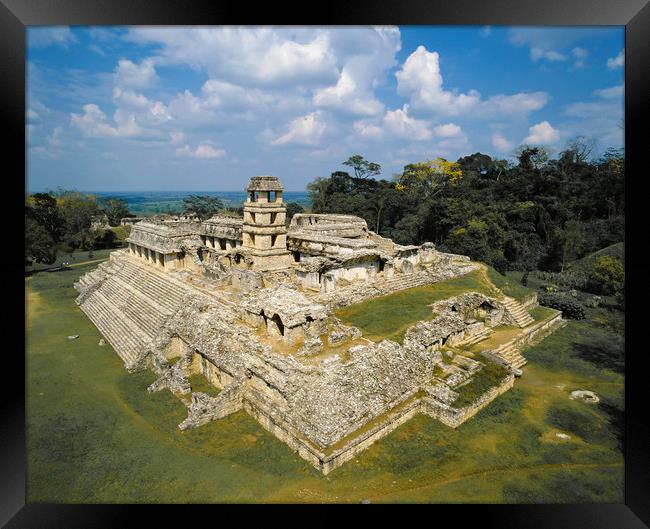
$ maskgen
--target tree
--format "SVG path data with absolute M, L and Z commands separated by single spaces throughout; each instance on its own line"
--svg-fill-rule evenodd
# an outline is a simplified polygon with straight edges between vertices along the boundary
M 560 271 L 563 272 L 567 262 L 580 257 L 584 252 L 586 247 L 587 233 L 585 225 L 577 219 L 573 219 L 566 222 L 563 230 L 558 229 L 557 233 L 562 244 L 561 265 Z
M 38 262 L 46 264 L 51 264 L 55 262 L 57 256 L 56 245 L 53 239 L 46 229 L 33 218 L 27 217 L 25 224 L 25 265 L 30 265 L 34 262 Z
M 28 197 L 26 207 L 26 215 L 32 218 L 47 231 L 50 236 L 55 242 L 59 241 L 65 226 L 65 221 L 61 214 L 55 198 L 47 193 L 36 193 Z
M 536 169 L 540 169 L 549 161 L 549 153 L 547 149 L 543 147 L 534 147 L 527 145 L 521 145 L 517 151 L 517 157 L 519 162 L 519 166 L 523 169 L 529 171 Z
M 86 248 L 90 250 L 99 249 L 113 248 L 117 239 L 116 233 L 110 229 L 95 229 L 89 231 L 83 245 Z
M 566 146 L 566 150 L 560 153 L 561 158 L 564 153 L 571 153 L 573 163 L 579 164 L 583 164 L 587 163 L 592 154 L 596 144 L 596 140 L 592 138 L 588 138 L 584 136 L 577 136 L 569 141 Z
M 58 206 L 65 223 L 65 231 L 63 235 L 63 241 L 69 248 L 73 250 L 84 247 L 88 240 L 87 236 L 91 226 L 93 216 L 97 215 L 100 211 L 99 207 L 94 196 L 85 194 L 75 191 L 59 190 L 56 194 L 56 198 Z
M 224 209 L 224 205 L 222 201 L 219 197 L 195 195 L 190 195 L 183 199 L 183 212 L 187 214 L 192 213 L 196 214 L 201 220 L 205 220 L 213 216 L 223 209 Z
M 607 295 L 615 295 L 619 296 L 624 288 L 625 278 L 625 272 L 623 263 L 615 257 L 607 255 L 603 255 L 596 258 L 591 271 L 589 278 L 591 285 L 600 293 Z
M 425 193 L 425 198 L 430 198 L 436 195 L 446 188 L 457 184 L 463 178 L 463 173 L 459 163 L 455 162 L 450 162 L 441 157 L 436 159 L 419 163 L 409 164 L 405 166 L 402 174 L 397 176 L 398 181 L 395 187 L 399 190 L 404 190 L 409 188 L 421 190 Z
M 100 203 L 102 210 L 107 216 L 111 226 L 116 226 L 120 225 L 121 219 L 130 215 L 130 212 L 126 201 L 122 199 L 112 197 L 108 197 L 101 200 Z
M 286 204 L 286 223 L 288 226 L 290 222 L 294 215 L 300 213 L 304 213 L 304 208 L 298 203 L 294 202 L 290 202 Z
M 366 178 L 380 174 L 381 170 L 381 166 L 377 163 L 369 162 L 360 155 L 353 155 L 342 164 L 353 168 L 355 177 L 360 178 Z

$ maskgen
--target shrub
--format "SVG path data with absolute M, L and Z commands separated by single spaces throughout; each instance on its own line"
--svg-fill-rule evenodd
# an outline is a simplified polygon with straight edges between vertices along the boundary
M 587 279 L 577 272 L 564 272 L 560 273 L 540 271 L 535 271 L 531 273 L 537 278 L 543 281 L 564 287 L 580 290 L 584 290 L 587 284 Z
M 559 293 L 550 293 L 542 291 L 538 296 L 538 301 L 541 305 L 562 311 L 563 316 L 573 319 L 585 319 L 585 311 L 582 305 L 575 299 Z
M 625 279 L 625 273 L 623 263 L 617 258 L 607 255 L 603 255 L 596 258 L 592 269 L 589 276 L 589 282 L 591 289 L 597 293 L 601 293 L 607 295 L 618 294 L 623 287 Z

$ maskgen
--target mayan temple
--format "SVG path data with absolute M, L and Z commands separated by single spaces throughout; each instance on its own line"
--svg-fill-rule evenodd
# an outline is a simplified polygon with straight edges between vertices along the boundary
M 369 230 L 363 218 L 334 214 L 296 214 L 287 227 L 282 183 L 274 176 L 255 176 L 247 184 L 243 218 L 218 215 L 200 222 L 195 216 L 146 218 L 134 224 L 126 248 L 111 253 L 110 260 L 82 277 L 75 285 L 78 305 L 116 351 L 128 370 L 151 369 L 159 376 L 148 391 L 170 390 L 187 405 L 188 416 L 179 426 L 183 431 L 243 410 L 325 475 L 419 412 L 428 415 L 451 427 L 456 427 L 513 385 L 526 361 L 521 352 L 523 344 L 532 343 L 564 323 L 559 314 L 542 325 L 535 322 L 524 305 L 497 292 L 492 297 L 470 291 L 432 304 L 432 316 L 408 328 L 402 342 L 369 340 L 357 327 L 346 325 L 334 314 L 345 307 L 399 291 L 459 277 L 480 268 L 466 257 L 437 251 L 432 243 L 402 246 Z M 469 407 L 454 407 L 459 391 L 486 366 L 497 362 L 508 376 Z M 515 341 L 473 357 L 454 353 L 485 340 L 501 325 L 521 330 Z M 199 372 L 220 391 L 216 397 L 193 391 L 188 377 Z

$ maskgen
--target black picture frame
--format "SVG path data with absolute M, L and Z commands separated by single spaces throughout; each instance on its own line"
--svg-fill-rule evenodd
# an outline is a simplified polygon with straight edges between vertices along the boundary
M 641 346 L 644 290 L 644 250 L 648 223 L 644 208 L 650 174 L 644 163 L 646 123 L 650 123 L 648 97 L 650 90 L 650 6 L 643 0 L 498 0 L 489 2 L 473 0 L 438 1 L 414 0 L 357 1 L 351 4 L 333 0 L 316 4 L 253 4 L 199 0 L 191 1 L 77 0 L 0 0 L 0 83 L 2 122 L 6 132 L 4 158 L 6 170 L 4 182 L 17 219 L 23 219 L 22 202 L 18 199 L 21 173 L 25 176 L 25 45 L 26 25 L 175 25 L 262 24 L 339 25 L 343 24 L 452 25 L 622 25 L 626 26 L 625 103 L 626 171 L 626 231 L 628 239 L 626 261 L 627 284 L 625 397 L 626 407 L 625 472 L 625 504 L 542 505 L 435 505 L 437 520 L 443 515 L 453 517 L 455 527 L 462 527 L 470 516 L 483 526 L 520 529 L 524 527 L 619 528 L 640 528 L 650 525 L 650 432 L 647 415 L 649 401 L 646 390 L 645 348 Z M 159 519 L 150 523 L 176 522 L 179 506 L 63 505 L 25 504 L 25 393 L 3 382 L 3 416 L 0 439 L 0 457 L 2 472 L 0 500 L 0 522 L 8 527 L 118 527 L 135 525 L 134 510 Z M 20 298 L 24 301 L 23 264 L 17 250 L 14 261 L 1 260 L 2 278 L 18 277 L 16 281 L 3 281 L 7 293 L 1 309 L 5 337 L 16 336 L 15 343 L 23 343 L 24 313 L 18 310 Z M 13 379 L 24 389 L 24 358 L 16 353 L 16 347 L 5 347 L 3 381 Z M 22 246 L 21 220 L 6 225 L 5 245 Z

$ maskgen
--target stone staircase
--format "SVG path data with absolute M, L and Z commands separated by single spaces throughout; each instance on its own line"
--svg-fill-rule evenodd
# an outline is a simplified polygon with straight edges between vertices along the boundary
M 462 346 L 465 347 L 471 346 L 485 339 L 491 335 L 494 331 L 490 328 L 486 326 L 481 332 L 473 336 L 467 341 L 463 342 Z
M 412 274 L 396 274 L 392 277 L 381 282 L 380 284 L 380 288 L 385 291 L 390 292 L 408 289 L 424 285 L 433 282 L 431 276 L 425 272 L 417 272 Z
M 94 270 L 79 280 L 79 290 L 86 290 L 87 294 L 77 299 L 80 307 L 128 366 L 132 365 L 138 357 L 152 342 L 168 320 L 183 304 L 190 287 L 162 276 L 160 272 L 152 271 L 148 266 L 133 262 L 129 257 L 124 256 L 113 259 L 99 270 Z
M 519 302 L 512 298 L 506 297 L 502 302 L 506 310 L 512 317 L 520 328 L 526 327 L 534 322 L 534 320 L 527 311 Z
M 142 350 L 148 345 L 150 338 L 143 330 L 121 314 L 120 310 L 114 305 L 99 291 L 95 291 L 80 305 L 81 309 L 89 318 L 115 350 L 127 366 L 133 364 Z
M 512 368 L 516 369 L 520 368 L 528 362 L 521 354 L 517 348 L 510 342 L 503 345 L 489 352 L 503 360 Z

